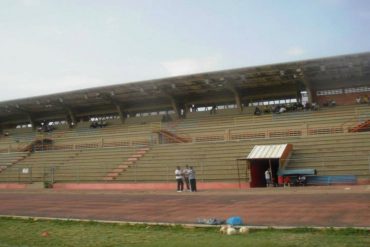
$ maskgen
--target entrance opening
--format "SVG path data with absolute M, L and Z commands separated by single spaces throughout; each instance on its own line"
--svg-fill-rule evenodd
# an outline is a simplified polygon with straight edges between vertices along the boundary
M 271 166 L 271 172 L 272 182 L 275 183 L 277 182 L 277 172 L 279 168 L 279 159 L 256 159 L 250 161 L 250 166 L 251 176 L 250 187 L 254 188 L 255 187 L 266 187 L 265 172 L 266 170 L 270 170 L 270 164 Z

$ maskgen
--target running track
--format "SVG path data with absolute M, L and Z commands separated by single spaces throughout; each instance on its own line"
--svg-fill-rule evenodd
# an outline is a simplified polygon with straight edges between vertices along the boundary
M 370 195 L 368 186 L 360 190 L 348 191 L 343 188 L 323 190 L 316 189 L 310 190 L 303 189 L 281 190 L 277 191 L 265 189 L 241 191 L 217 192 L 211 192 L 203 191 L 195 193 L 185 192 L 181 193 L 171 192 L 126 192 L 48 191 L 0 191 L 0 215 L 8 215 L 81 219 L 144 222 L 186 223 L 196 223 L 198 218 L 210 218 L 214 217 L 223 219 L 237 215 L 243 217 L 247 225 L 262 226 L 327 226 L 370 227 Z

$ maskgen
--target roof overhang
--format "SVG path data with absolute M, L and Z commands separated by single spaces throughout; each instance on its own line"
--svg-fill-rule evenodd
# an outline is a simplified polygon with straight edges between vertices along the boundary
M 293 149 L 293 145 L 291 144 L 279 144 L 275 145 L 255 145 L 251 152 L 248 155 L 246 159 L 247 160 L 251 162 L 258 160 L 272 160 L 274 159 L 279 161 L 279 168 L 282 168 L 286 166 L 292 154 Z
M 76 115 L 88 115 L 97 110 L 101 112 L 114 112 L 118 103 L 126 112 L 162 110 L 171 107 L 171 102 L 175 101 L 180 103 L 193 104 L 221 104 L 234 103 L 236 91 L 243 102 L 255 99 L 288 98 L 295 97 L 298 90 L 305 89 L 308 84 L 311 89 L 320 90 L 345 87 L 370 86 L 370 52 L 364 53 L 332 57 L 250 67 L 180 76 L 92 88 L 14 100 L 0 102 L 0 123 L 12 121 L 18 121 L 26 115 L 30 115 L 35 118 L 55 117 L 65 114 L 67 108 L 72 109 Z
M 292 151 L 292 144 L 280 144 L 278 145 L 255 145 L 251 152 L 248 154 L 247 158 L 248 160 L 263 159 L 279 159 L 283 158 Z

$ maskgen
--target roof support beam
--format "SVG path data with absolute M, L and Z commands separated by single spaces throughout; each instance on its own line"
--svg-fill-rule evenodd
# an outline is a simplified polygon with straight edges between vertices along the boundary
M 241 98 L 239 92 L 238 93 L 235 89 L 234 95 L 236 104 L 240 112 L 244 109 L 242 107 Z
M 35 130 L 36 129 L 36 125 L 34 119 L 30 113 L 26 113 L 26 114 L 28 118 L 28 120 L 32 126 L 32 129 Z
M 71 121 L 69 124 L 69 126 L 71 126 L 77 124 L 77 120 L 75 115 L 71 108 L 69 106 L 63 105 L 64 109 L 66 110 L 68 115 L 67 116 L 67 122 L 68 120 L 68 116 Z
M 309 103 L 311 104 L 313 101 L 313 93 L 314 93 L 312 89 L 310 81 L 304 76 L 303 77 L 303 83 L 305 86 L 307 92 L 308 102 Z
M 26 116 L 27 121 L 31 124 L 33 129 L 35 130 L 36 128 L 35 120 L 34 119 L 30 112 L 26 109 L 24 109 L 24 108 L 17 105 L 16 107 L 10 107 L 13 109 L 21 113 Z
M 169 97 L 171 101 L 171 105 L 173 109 L 174 110 L 177 117 L 180 118 L 181 112 L 181 111 L 178 104 L 175 99 L 171 96 L 169 96 Z
M 114 103 L 115 106 L 119 115 L 121 123 L 123 124 L 125 122 L 126 116 L 124 113 L 123 108 L 120 104 L 116 103 Z
M 229 89 L 234 95 L 235 103 L 240 112 L 243 110 L 241 98 L 240 94 L 236 88 L 233 86 L 231 85 L 226 88 Z
M 121 102 L 114 98 L 114 94 L 103 94 L 102 97 L 108 101 L 113 105 L 114 105 L 116 109 L 118 114 L 119 114 L 120 120 L 123 125 L 124 121 L 125 123 L 126 115 L 123 109 Z

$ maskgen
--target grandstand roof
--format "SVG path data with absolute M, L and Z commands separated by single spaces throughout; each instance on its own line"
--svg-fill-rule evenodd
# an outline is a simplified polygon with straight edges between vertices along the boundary
M 54 94 L 0 102 L 0 124 L 6 124 L 24 121 L 31 117 L 35 120 L 46 119 L 62 119 L 72 112 L 76 117 L 91 116 L 104 113 L 117 113 L 117 108 L 121 108 L 125 112 L 133 112 L 163 110 L 173 109 L 173 104 L 195 104 L 200 105 L 230 103 L 235 103 L 235 97 L 239 97 L 242 102 L 258 99 L 285 98 L 296 97 L 297 91 L 303 90 L 309 87 L 313 90 L 318 90 L 362 86 L 370 86 L 370 52 L 363 53 L 275 64 L 250 67 L 180 76 L 151 80 L 84 89 Z

